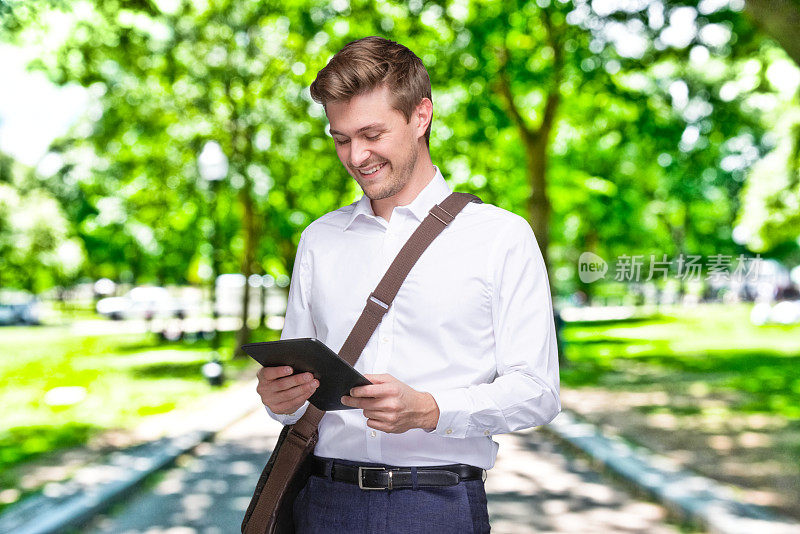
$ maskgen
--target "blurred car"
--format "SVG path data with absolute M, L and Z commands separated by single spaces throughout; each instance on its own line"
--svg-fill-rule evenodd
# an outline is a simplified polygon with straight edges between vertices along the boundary
M 157 316 L 170 317 L 184 317 L 186 313 L 186 308 L 182 302 L 172 296 L 166 288 L 149 286 L 140 286 L 129 291 L 126 295 L 119 297 L 110 297 L 101 299 L 97 302 L 96 309 L 97 313 L 114 320 L 145 318 L 151 319 Z
M 766 302 L 761 302 L 754 305 L 751 311 L 750 318 L 752 324 L 759 326 L 769 324 L 778 324 L 787 325 L 800 324 L 800 300 L 785 300 L 773 304 Z
M 40 324 L 40 304 L 38 299 L 30 293 L 23 291 L 17 291 L 5 290 L 0 293 L 0 325 L 36 325 Z
M 223 316 L 241 316 L 245 284 L 248 286 L 249 296 L 249 307 L 248 316 L 257 318 L 262 311 L 262 302 L 266 309 L 266 313 L 270 315 L 284 314 L 286 309 L 286 293 L 284 289 L 288 284 L 288 278 L 275 280 L 271 275 L 251 275 L 247 280 L 243 274 L 235 273 L 220 274 L 216 279 L 215 290 L 216 299 L 215 304 L 218 315 Z

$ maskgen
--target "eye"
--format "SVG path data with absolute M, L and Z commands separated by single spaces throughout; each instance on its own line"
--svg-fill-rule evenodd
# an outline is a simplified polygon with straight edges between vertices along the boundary
M 349 143 L 349 140 L 338 140 L 334 139 L 335 143 L 340 144 L 345 144 Z
M 373 141 L 378 139 L 379 137 L 380 139 L 380 135 L 375 135 L 377 136 L 366 136 L 367 139 Z

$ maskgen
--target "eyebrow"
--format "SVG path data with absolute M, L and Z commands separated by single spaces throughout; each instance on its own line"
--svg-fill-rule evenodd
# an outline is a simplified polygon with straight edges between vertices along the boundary
M 375 128 L 381 129 L 385 129 L 387 127 L 382 123 L 372 123 L 368 125 L 360 128 L 355 133 L 361 133 L 361 132 Z M 336 130 L 330 129 L 330 133 L 339 135 L 346 136 L 345 134 Z

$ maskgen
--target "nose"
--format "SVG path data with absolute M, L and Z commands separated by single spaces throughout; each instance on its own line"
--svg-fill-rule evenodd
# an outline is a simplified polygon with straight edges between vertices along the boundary
M 362 143 L 357 139 L 351 139 L 350 145 L 351 149 L 351 162 L 354 167 L 359 167 L 365 163 L 369 159 L 370 155 L 369 151 L 366 147 L 366 143 Z

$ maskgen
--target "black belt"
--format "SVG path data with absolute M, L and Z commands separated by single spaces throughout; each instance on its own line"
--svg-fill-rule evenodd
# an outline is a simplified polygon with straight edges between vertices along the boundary
M 359 485 L 362 490 L 385 490 L 409 488 L 413 488 L 412 471 L 410 467 L 381 467 L 349 465 L 334 461 L 331 470 L 331 477 L 335 480 Z M 464 480 L 484 479 L 485 471 L 480 468 L 464 464 L 448 464 L 450 465 L 417 467 L 416 487 L 453 486 Z M 330 461 L 316 456 L 312 456 L 311 463 L 311 474 L 316 476 L 327 477 L 326 463 Z

